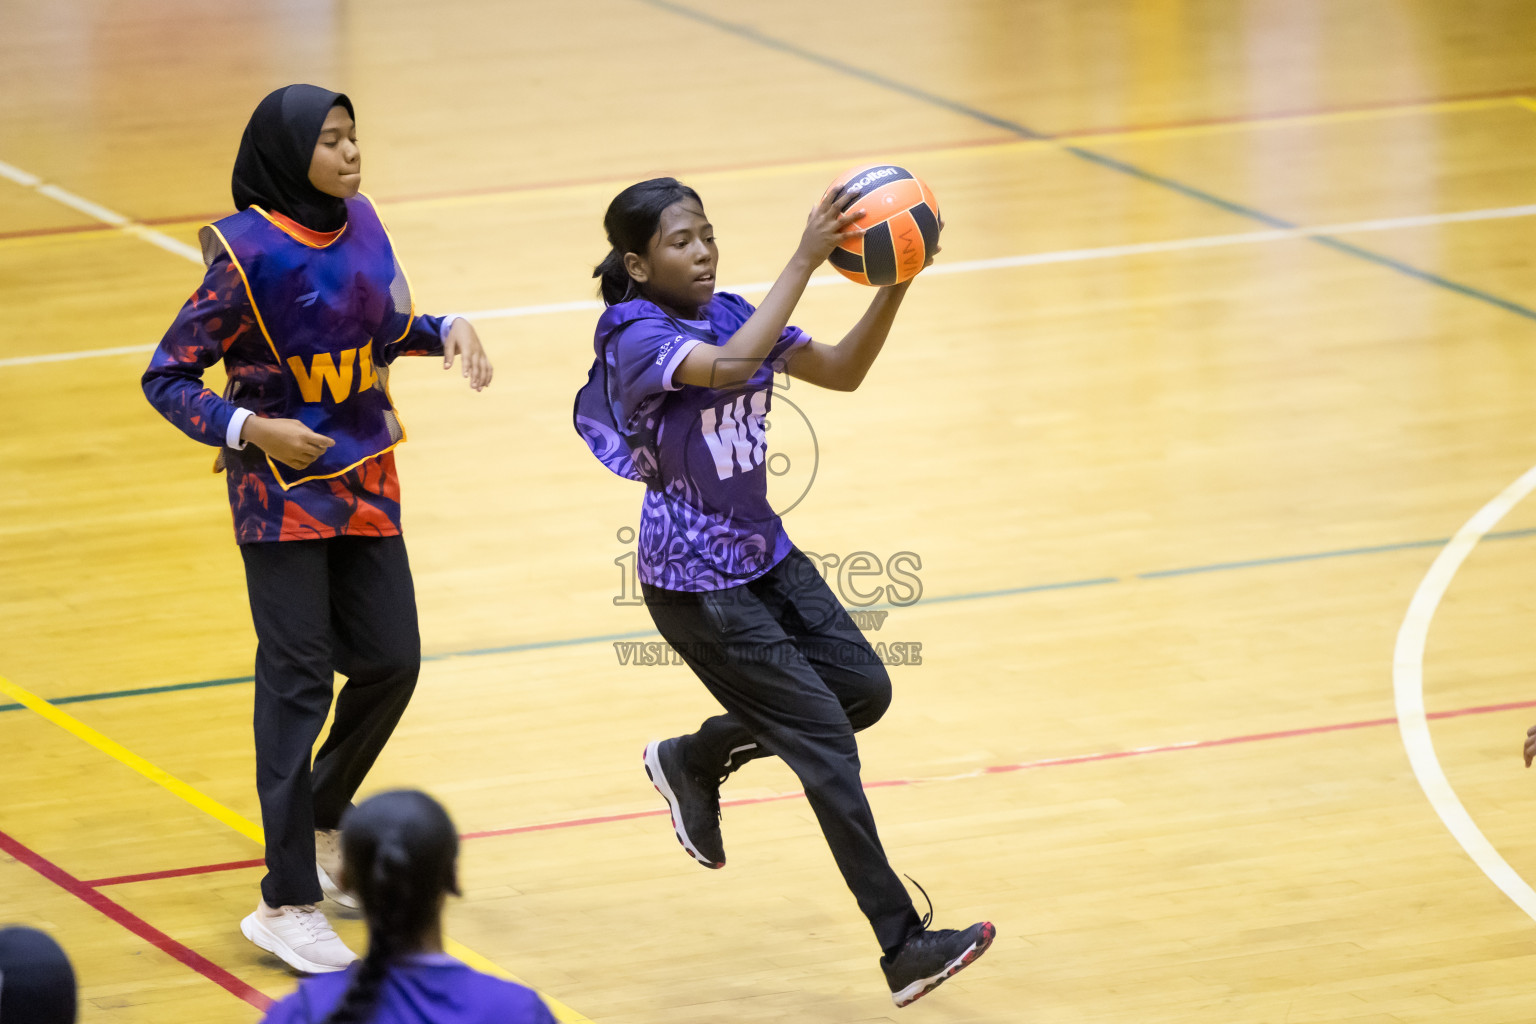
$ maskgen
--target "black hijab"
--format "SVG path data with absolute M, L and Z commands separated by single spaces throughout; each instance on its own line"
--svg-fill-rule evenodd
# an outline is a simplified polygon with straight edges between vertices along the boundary
M 308 180 L 308 171 L 325 118 L 333 106 L 341 105 L 355 118 L 348 96 L 303 83 L 280 88 L 266 96 L 256 108 L 243 134 L 232 175 L 233 200 L 239 211 L 255 205 L 271 212 L 279 212 L 311 230 L 326 232 L 340 229 L 346 222 L 345 201 L 316 189 Z

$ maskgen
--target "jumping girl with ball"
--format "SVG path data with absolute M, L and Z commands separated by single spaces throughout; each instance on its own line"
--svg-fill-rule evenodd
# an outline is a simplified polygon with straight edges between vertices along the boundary
M 780 757 L 798 776 L 844 879 L 875 932 L 892 998 L 900 1007 L 913 1001 L 985 952 L 996 932 L 988 921 L 960 930 L 928 929 L 882 848 L 862 785 L 854 733 L 878 721 L 892 700 L 886 669 L 811 561 L 790 541 L 767 499 L 765 424 L 775 371 L 841 392 L 856 390 L 882 348 L 910 281 L 879 289 L 860 321 L 835 345 L 820 344 L 787 323 L 813 271 L 840 245 L 858 241 L 866 207 L 833 189 L 814 207 L 796 251 L 758 308 L 733 293 L 715 292 L 718 247 L 698 193 L 669 177 L 631 185 L 611 201 L 604 222 L 611 250 L 596 271 L 607 308 L 597 323 L 594 366 L 576 401 L 575 425 L 594 453 L 612 472 L 646 483 L 638 542 L 641 591 L 657 628 L 725 709 L 691 734 L 648 744 L 643 755 L 646 772 L 670 808 L 674 831 L 687 852 L 706 867 L 723 868 L 725 855 L 719 827 L 719 783 L 749 760 L 770 755 Z

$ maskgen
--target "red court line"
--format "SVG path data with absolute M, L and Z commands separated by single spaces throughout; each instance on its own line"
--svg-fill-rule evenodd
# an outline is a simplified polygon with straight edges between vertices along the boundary
M 539 824 L 488 830 L 463 834 L 460 838 L 466 840 L 562 829 L 574 827 L 651 817 L 668 816 L 670 812 L 664 808 L 578 819 L 569 819 Z M 721 800 L 721 807 L 745 806 L 796 799 L 804 796 L 802 790 L 768 796 Z M 901 779 L 867 782 L 862 785 L 864 789 L 912 785 L 916 780 Z
M 1395 725 L 1398 721 L 1394 716 L 1197 741 L 1190 741 L 1118 751 L 1091 753 L 991 766 L 941 779 L 896 779 L 865 782 L 864 789 L 903 787 L 927 782 L 1000 774 L 1046 767 L 1099 762 L 1180 751 L 1212 748 Z M 560 820 L 536 824 L 478 831 L 461 834 L 461 841 L 565 829 L 669 815 L 666 808 Z M 262 866 L 261 859 L 181 868 L 101 879 L 79 883 L 85 886 L 105 886 Z M 1516 710 L 1536 708 L 1536 700 L 1491 704 L 1428 713 L 1426 718 L 1435 720 Z M 785 801 L 804 797 L 802 790 L 770 796 L 722 800 L 721 807 L 734 807 Z
M 1120 751 L 1054 758 L 983 768 L 982 773 L 995 774 L 1065 764 L 1086 763 L 1183 750 L 1193 750 L 1393 725 L 1399 723 L 1396 717 L 1384 718 L 1332 724 L 1198 741 L 1194 741 Z M 1427 713 L 1426 718 L 1435 720 L 1521 709 L 1536 708 L 1536 700 L 1487 705 Z
M 255 859 L 165 870 L 82 881 L 81 884 L 92 888 L 106 886 L 224 871 L 260 867 L 264 865 L 264 859 Z
M 1174 751 L 1208 748 L 1382 726 L 1396 724 L 1397 718 L 1384 718 L 1255 734 L 1249 734 L 1212 740 L 1190 741 L 1160 746 L 1048 759 L 984 768 L 983 773 L 994 774 L 1065 764 L 1088 763 Z
M 117 229 L 115 225 L 104 223 L 92 223 L 94 224 L 27 229 L 4 232 L 0 232 L 0 239 L 10 239 L 40 236 L 65 235 L 112 231 Z
M 380 199 L 380 203 L 424 201 L 485 195 L 507 195 L 548 189 L 613 183 L 617 180 L 611 175 L 510 186 L 501 186 L 400 195 Z M 679 174 L 684 178 L 699 175 L 770 169 L 777 167 L 795 166 L 809 161 L 803 159 L 761 162 L 718 164 L 692 168 L 680 173 L 676 169 L 654 168 L 635 172 L 635 180 L 645 180 L 644 175 L 657 176 Z M 977 148 L 1021 141 L 1015 134 L 998 135 L 975 139 L 955 141 L 918 146 L 897 146 L 903 153 L 919 153 L 960 148 Z M 810 158 L 817 162 L 869 160 L 869 153 L 865 152 Z
M 237 861 L 84 881 L 76 878 L 0 831 L 0 849 L 187 966 L 257 1008 L 265 1010 L 274 1002 L 254 987 L 154 927 L 98 891 L 97 887 L 262 866 L 262 860 Z M 1179 751 L 1220 747 L 1394 725 L 1398 719 L 1389 717 L 1203 740 L 990 766 L 950 778 L 978 777 L 1053 766 L 1090 763 Z M 465 833 L 460 837 L 465 840 L 563 829 L 667 815 L 667 809 L 648 810 Z M 1434 720 L 1536 708 L 1536 700 L 1469 707 L 1428 713 L 1426 718 Z M 796 799 L 804 795 L 799 791 L 769 796 L 722 801 L 722 806 L 744 806 Z M 895 779 L 866 782 L 865 789 L 912 786 L 930 779 Z
M 601 816 L 562 820 L 553 822 L 466 833 L 461 835 L 460 839 L 465 840 L 560 829 L 667 815 L 669 812 L 665 808 Z M 722 807 L 727 803 L 722 800 Z
M 1433 720 L 1444 719 L 1462 716 L 1532 708 L 1536 706 L 1536 701 L 1521 701 L 1494 705 L 1484 705 L 1452 710 L 1426 713 L 1426 718 Z
M 596 176 L 485 187 L 375 196 L 386 208 L 389 204 L 482 196 L 513 195 L 550 189 L 613 183 L 617 180 L 611 175 Z M 915 147 L 901 146 L 902 152 L 919 153 L 936 150 L 997 145 L 1020 141 L 1016 135 L 988 135 L 984 138 L 947 142 Z M 692 168 L 682 176 L 756 170 L 801 164 L 806 160 L 719 164 Z M 82 226 L 66 226 L 0 233 L 0 240 L 33 236 L 66 235 L 115 229 L 114 225 L 95 224 Z M 191 214 L 140 219 L 131 219 L 132 223 L 151 227 L 195 222 L 212 222 L 229 215 L 228 209 L 216 213 Z M 635 180 L 676 173 L 674 169 L 653 168 L 635 172 Z M 868 158 L 867 152 L 842 156 L 834 155 L 815 159 L 855 161 Z
M 1290 118 L 1357 112 L 1381 111 L 1436 104 L 1519 97 L 1536 93 L 1536 85 L 1521 88 L 1439 97 L 1346 106 L 1272 112 L 1253 115 L 1116 126 L 1062 131 L 1047 135 L 1042 141 L 1058 138 L 1075 140 L 1107 135 L 1198 127 L 1259 123 Z M 377 197 L 383 204 L 485 195 L 507 195 L 553 188 L 598 184 L 615 180 L 610 176 L 522 184 Z M 36 236 L 63 235 L 112 230 L 113 225 L 95 225 L 34 229 L 0 233 L 0 240 Z M 949 142 L 920 147 L 894 147 L 910 153 L 1020 142 L 1019 136 L 1011 134 L 968 141 Z M 690 169 L 683 176 L 769 168 L 798 164 L 805 160 L 744 164 L 724 164 Z M 228 209 L 213 213 L 165 216 L 132 221 L 143 226 L 160 226 L 198 221 L 213 221 L 229 214 Z M 868 152 L 821 158 L 829 161 L 843 159 L 852 161 L 868 158 Z M 675 173 L 675 169 L 653 170 L 655 174 Z
M 173 958 L 260 1010 L 265 1010 L 273 1004 L 272 999 L 228 971 L 157 929 L 89 885 L 81 881 L 4 832 L 0 832 L 0 849 Z

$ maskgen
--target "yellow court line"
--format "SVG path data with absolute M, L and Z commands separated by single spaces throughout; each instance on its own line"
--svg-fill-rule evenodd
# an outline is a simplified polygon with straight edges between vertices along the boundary
M 259 845 L 264 845 L 263 832 L 260 826 L 119 744 L 38 696 L 0 676 L 0 691 L 54 724 L 166 789 L 191 805 L 215 818 Z
M 157 766 L 28 690 L 0 676 L 0 691 L 87 744 L 109 756 L 260 845 L 265 845 L 261 826 Z M 526 984 L 510 972 L 457 941 L 445 936 L 444 945 L 447 952 L 474 968 L 522 984 Z M 568 1024 L 591 1024 L 590 1019 L 541 991 L 540 996 L 559 1020 Z
M 1019 139 L 887 154 L 879 159 L 908 164 L 995 155 L 1006 156 L 1032 151 L 1053 151 L 1069 145 L 1155 141 L 1328 124 L 1378 120 L 1388 118 L 1521 107 L 1536 112 L 1536 102 L 1521 96 L 1447 101 L 1382 108 L 1302 114 L 1217 123 L 1095 133 L 1088 132 L 1064 134 L 1045 139 Z M 382 201 L 391 210 L 436 209 L 514 202 L 526 199 L 543 201 L 564 196 L 606 195 L 633 182 L 629 178 L 482 192 L 463 195 Z M 859 158 L 842 157 L 799 162 L 681 173 L 690 182 L 733 181 L 842 171 Z M 128 223 L 111 232 L 94 231 L 0 239 L 0 248 L 103 235 L 131 234 L 141 225 Z M 160 222 L 156 227 L 170 230 L 200 226 L 206 219 Z

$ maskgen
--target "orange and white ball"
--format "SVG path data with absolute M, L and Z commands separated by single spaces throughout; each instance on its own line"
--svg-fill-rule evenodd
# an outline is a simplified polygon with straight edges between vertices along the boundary
M 847 209 L 865 209 L 866 216 L 856 224 L 865 230 L 861 237 L 839 245 L 828 258 L 833 267 L 850 280 L 872 286 L 886 286 L 909 280 L 925 267 L 931 253 L 936 249 L 939 237 L 939 209 L 935 196 L 925 183 L 903 168 L 888 163 L 857 167 L 839 176 L 829 188 L 839 205 L 851 199 Z

